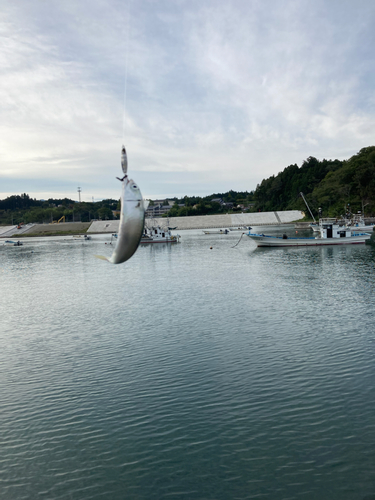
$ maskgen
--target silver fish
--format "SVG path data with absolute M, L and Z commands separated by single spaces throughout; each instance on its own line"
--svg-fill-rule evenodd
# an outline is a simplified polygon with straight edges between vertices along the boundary
M 120 264 L 131 258 L 137 249 L 142 236 L 144 227 L 145 211 L 143 199 L 139 187 L 133 180 L 129 180 L 126 175 L 121 181 L 122 183 L 121 206 L 120 221 L 117 242 L 116 246 L 111 257 L 109 258 L 97 255 L 96 257 L 107 261 L 113 264 Z
M 121 154 L 121 164 L 124 175 L 127 175 L 127 170 L 128 166 L 126 150 L 125 151 L 125 147 L 123 144 Z

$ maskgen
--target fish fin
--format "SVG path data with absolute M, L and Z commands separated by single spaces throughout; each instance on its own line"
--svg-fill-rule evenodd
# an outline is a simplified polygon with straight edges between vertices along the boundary
M 93 256 L 99 259 L 104 260 L 109 262 L 109 259 L 107 257 L 100 255 L 95 255 Z

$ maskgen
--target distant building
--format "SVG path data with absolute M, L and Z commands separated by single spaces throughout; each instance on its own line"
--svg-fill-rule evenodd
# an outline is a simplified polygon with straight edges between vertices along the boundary
M 171 205 L 167 204 L 169 205 L 156 204 L 156 205 L 149 206 L 146 211 L 146 217 L 149 218 L 154 218 L 159 217 L 166 213 L 171 209 Z
M 162 216 L 164 214 L 169 211 L 174 204 L 174 201 L 168 200 L 168 204 L 166 205 L 163 203 L 167 200 L 163 199 L 165 200 L 152 200 L 154 204 L 153 205 L 149 205 L 144 215 L 148 218 L 154 218 Z M 113 215 L 116 219 L 120 217 L 120 210 L 112 210 Z M 147 201 L 152 201 L 150 200 L 144 200 Z
M 211 202 L 219 203 L 221 205 L 225 205 L 224 201 L 220 198 L 213 198 L 215 199 L 211 199 Z
M 255 202 L 252 202 L 244 204 L 239 204 L 236 206 L 242 210 L 246 210 L 250 209 L 250 208 L 255 206 Z
M 160 217 L 171 209 L 174 204 L 174 200 L 168 200 L 162 199 L 164 200 L 149 200 L 153 202 L 153 205 L 149 205 L 146 211 L 146 217 L 149 218 L 155 218 Z M 169 204 L 165 204 L 165 201 L 169 202 L 167 203 Z
M 213 198 L 215 199 L 211 199 L 211 202 L 219 203 L 222 207 L 225 207 L 229 209 L 233 208 L 234 203 L 230 202 L 225 202 L 221 199 L 223 198 Z

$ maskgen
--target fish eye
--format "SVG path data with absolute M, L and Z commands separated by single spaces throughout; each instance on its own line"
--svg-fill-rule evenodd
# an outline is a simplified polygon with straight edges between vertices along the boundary
M 138 186 L 135 184 L 133 184 L 132 187 L 133 189 L 137 189 Z

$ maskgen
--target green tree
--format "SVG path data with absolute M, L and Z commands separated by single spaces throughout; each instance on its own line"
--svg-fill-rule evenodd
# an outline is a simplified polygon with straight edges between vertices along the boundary
M 97 212 L 100 219 L 105 220 L 111 220 L 113 219 L 113 215 L 111 209 L 108 207 L 102 206 L 104 207 L 99 208 Z

